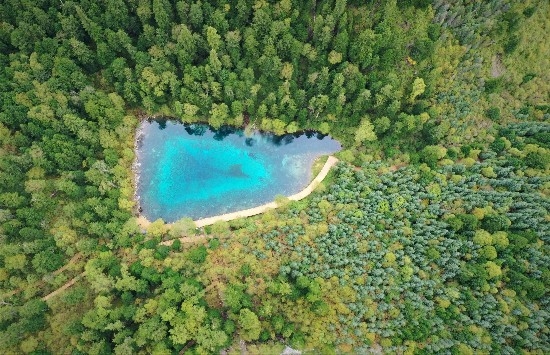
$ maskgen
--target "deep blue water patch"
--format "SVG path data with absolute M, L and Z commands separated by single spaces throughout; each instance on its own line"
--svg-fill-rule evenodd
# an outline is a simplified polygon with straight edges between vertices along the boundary
M 160 218 L 167 222 L 173 222 L 184 217 L 198 219 L 255 207 L 273 201 L 277 194 L 288 196 L 297 193 L 307 186 L 311 178 L 311 168 L 316 156 L 331 154 L 341 149 L 340 144 L 332 138 L 313 132 L 292 135 L 276 136 L 272 134 L 256 132 L 246 136 L 242 130 L 226 127 L 216 130 L 201 124 L 183 124 L 172 121 L 142 122 L 138 138 L 137 192 L 142 215 L 153 221 Z

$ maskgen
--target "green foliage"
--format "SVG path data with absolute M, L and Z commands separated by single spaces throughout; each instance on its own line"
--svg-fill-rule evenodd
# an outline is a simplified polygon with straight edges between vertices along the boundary
M 421 152 L 421 161 L 425 162 L 428 166 L 432 167 L 436 167 L 437 162 L 445 156 L 447 151 L 446 148 L 439 146 L 426 146 Z
M 483 229 L 487 230 L 491 233 L 498 231 L 507 231 L 511 223 L 509 219 L 505 216 L 496 214 L 485 215 L 481 223 Z
M 374 131 L 374 127 L 368 118 L 364 118 L 361 122 L 360 126 L 357 129 L 355 137 L 355 141 L 358 143 L 374 141 L 377 139 L 376 135 Z
M 550 167 L 550 152 L 548 151 L 543 152 L 539 151 L 535 151 L 537 152 L 530 152 L 526 155 L 525 160 L 526 165 L 529 167 L 537 169 L 546 169 L 549 165 Z
M 458 217 L 462 223 L 462 229 L 466 231 L 473 231 L 477 230 L 478 220 L 474 215 L 470 214 L 462 214 L 458 216 Z
M 500 153 L 506 149 L 506 143 L 505 138 L 502 137 L 497 139 L 491 143 L 490 148 L 494 151 L 498 153 Z
M 204 262 L 208 254 L 207 250 L 205 246 L 200 246 L 195 248 L 194 248 L 189 251 L 188 256 L 189 260 L 197 264 L 200 264 Z
M 485 92 L 489 94 L 499 92 L 502 88 L 502 79 L 498 78 L 499 79 L 490 79 L 485 82 Z
M 504 45 L 504 51 L 506 54 L 510 54 L 515 51 L 520 42 L 520 38 L 516 35 L 511 35 L 513 36 L 510 36 Z
M 225 291 L 224 296 L 224 304 L 232 310 L 232 312 L 236 313 L 243 308 L 251 306 L 251 300 L 250 296 L 245 293 L 243 285 L 229 285 Z
M 240 330 L 240 335 L 243 340 L 248 341 L 253 341 L 258 339 L 260 335 L 261 329 L 261 325 L 256 314 L 246 308 L 240 310 L 238 321 L 239 326 Z
M 489 325 L 475 320 L 481 312 L 500 318 L 499 312 L 484 311 L 497 306 L 498 300 L 489 301 L 491 290 L 511 287 L 522 295 L 515 301 L 527 305 L 532 310 L 536 301 L 544 297 L 539 277 L 520 265 L 528 259 L 538 253 L 535 246 L 540 232 L 548 227 L 544 206 L 546 198 L 540 195 L 530 195 L 528 204 L 520 202 L 519 196 L 527 197 L 515 189 L 519 181 L 527 184 L 527 179 L 519 177 L 503 163 L 512 156 L 507 153 L 500 157 L 488 151 L 479 153 L 487 159 L 466 169 L 457 165 L 451 165 L 432 171 L 432 178 L 425 180 L 419 178 L 419 168 L 401 169 L 394 173 L 380 174 L 380 167 L 374 163 L 357 172 L 349 167 L 340 166 L 334 184 L 318 199 L 314 199 L 310 205 L 310 220 L 324 221 L 318 209 L 321 201 L 326 200 L 341 207 L 337 222 L 330 225 L 326 234 L 319 235 L 308 249 L 294 242 L 283 226 L 275 236 L 273 231 L 265 241 L 277 241 L 284 247 L 273 245 L 272 250 L 285 250 L 286 256 L 291 251 L 287 264 L 280 269 L 283 274 L 296 277 L 295 285 L 303 289 L 311 279 L 347 278 L 341 287 L 350 283 L 356 289 L 358 298 L 350 308 L 364 312 L 364 319 L 355 312 L 349 316 L 348 324 L 354 324 L 355 331 L 359 330 L 358 322 L 368 319 L 368 328 L 382 338 L 389 324 L 402 340 L 421 341 L 432 335 L 433 323 L 418 324 L 418 311 L 427 319 L 451 327 L 446 336 L 449 341 L 464 341 L 473 349 L 494 348 L 494 344 L 481 345 L 475 337 L 465 338 L 461 334 L 472 326 L 479 327 L 493 337 L 507 336 Z M 418 301 L 411 301 L 415 312 L 407 311 L 399 295 L 404 293 L 432 298 L 443 308 L 423 307 Z M 447 178 L 439 196 L 419 193 L 436 179 L 442 184 L 440 172 L 446 177 L 461 170 L 461 179 L 452 180 Z M 394 267 L 404 264 L 426 271 L 412 272 L 412 280 L 418 274 L 413 291 L 407 291 L 412 285 L 405 267 L 394 275 Z M 371 312 L 365 304 L 376 299 L 380 300 L 380 294 L 384 295 L 383 303 L 388 305 L 385 311 Z M 436 300 L 432 292 L 435 288 L 456 301 Z M 397 201 L 408 194 L 418 197 L 400 202 L 402 209 L 380 207 L 397 205 Z M 446 224 L 441 225 L 437 216 L 453 211 L 454 216 L 445 220 Z M 465 306 L 464 310 L 445 310 L 455 301 Z M 489 166 L 499 178 L 484 176 L 482 169 Z M 401 282 L 386 284 L 383 280 L 398 274 Z M 356 219 L 353 212 L 359 209 L 365 212 L 366 219 Z M 512 228 L 519 228 L 525 237 L 504 232 Z M 361 265 L 368 265 L 371 278 L 364 278 Z M 421 285 L 424 277 L 433 282 L 424 290 Z M 538 234 L 529 229 L 530 222 L 537 226 Z M 400 316 L 395 316 L 390 307 L 398 307 Z M 348 265 L 345 274 L 338 265 Z M 408 247 L 408 240 L 414 240 L 414 247 Z M 472 211 L 472 214 L 455 213 L 459 211 Z M 533 296 L 527 295 L 526 289 L 533 290 Z M 525 208 L 532 208 L 532 212 L 520 212 Z M 541 185 L 528 183 L 534 189 Z M 345 206 L 351 203 L 355 204 L 349 210 Z M 478 186 L 486 186 L 485 190 L 478 190 Z M 461 317 L 460 324 L 452 321 Z M 339 297 L 347 297 L 341 290 Z M 545 342 L 541 341 L 538 346 L 544 347 Z M 475 290 L 477 296 L 472 295 L 470 290 Z M 488 202 L 494 209 L 486 208 Z
M 218 353 L 243 339 L 250 353 L 268 353 L 272 341 L 321 352 L 370 352 L 372 343 L 391 353 L 491 353 L 548 352 L 548 179 L 550 132 L 548 125 L 548 44 L 543 29 L 548 28 L 548 4 L 543 1 L 318 1 L 125 1 L 37 2 L 6 0 L 0 4 L 0 284 L 0 353 Z M 147 115 L 175 116 L 189 122 L 206 121 L 216 128 L 228 124 L 283 133 L 311 129 L 338 137 L 346 148 L 338 155 L 345 162 L 336 168 L 326 188 L 265 218 L 216 224 L 203 229 L 217 237 L 204 246 L 174 241 L 171 247 L 159 244 L 162 238 L 200 235 L 191 220 L 181 220 L 170 228 L 161 220 L 152 223 L 145 234 L 136 223 L 132 170 L 135 126 Z M 381 156 L 394 160 L 389 167 L 375 160 Z
M 501 115 L 500 109 L 497 107 L 492 107 L 488 109 L 485 112 L 486 117 L 494 121 L 498 121 L 500 119 Z

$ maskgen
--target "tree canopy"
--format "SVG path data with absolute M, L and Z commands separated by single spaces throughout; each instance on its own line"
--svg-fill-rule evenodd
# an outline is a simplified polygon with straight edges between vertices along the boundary
M 0 3 L 0 347 L 1 353 L 56 354 L 233 353 L 281 353 L 284 346 L 323 353 L 549 353 L 550 211 L 550 43 L 547 38 L 550 8 L 547 1 L 390 0 L 386 1 L 328 0 L 293 1 L 161 0 L 52 1 L 5 0 Z M 285 203 L 270 213 L 197 229 L 193 221 L 185 218 L 168 227 L 161 218 L 145 228 L 140 227 L 135 197 L 135 135 L 141 119 L 159 118 L 208 123 L 214 130 L 227 125 L 282 134 L 314 130 L 341 140 L 340 162 L 309 198 Z

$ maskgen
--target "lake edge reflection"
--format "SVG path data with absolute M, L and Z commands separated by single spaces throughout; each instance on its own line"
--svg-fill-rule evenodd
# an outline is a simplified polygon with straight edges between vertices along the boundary
M 314 132 L 287 134 L 282 136 L 256 131 L 248 135 L 243 129 L 227 126 L 215 130 L 204 124 L 186 124 L 169 120 L 148 120 L 141 123 L 136 133 L 135 192 L 139 214 L 151 221 L 161 218 L 168 223 L 187 217 L 199 219 L 256 207 L 273 201 L 276 195 L 292 195 L 306 187 L 311 179 L 313 161 L 319 156 L 331 154 L 341 149 L 340 143 L 329 136 Z

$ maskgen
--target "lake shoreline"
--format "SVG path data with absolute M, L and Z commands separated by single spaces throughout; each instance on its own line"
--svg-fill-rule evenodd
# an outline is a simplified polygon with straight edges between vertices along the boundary
M 253 133 L 272 134 L 274 136 L 283 136 L 288 134 L 292 135 L 311 134 L 320 134 L 324 136 L 329 136 L 329 133 L 324 133 L 318 130 L 312 129 L 300 129 L 294 132 L 285 132 L 281 134 L 276 134 L 275 132 L 268 130 L 264 130 L 260 128 L 257 128 L 255 123 L 250 123 L 248 124 L 244 123 L 240 125 L 228 124 L 222 124 L 219 128 L 215 128 L 206 120 L 189 121 L 185 121 L 174 116 L 166 115 L 153 115 L 149 116 L 142 113 L 136 116 L 138 119 L 140 126 L 145 121 L 151 123 L 152 121 L 161 122 L 173 121 L 174 122 L 186 125 L 190 125 L 194 124 L 207 126 L 211 129 L 216 131 L 221 129 L 225 127 L 231 127 L 237 129 L 242 129 L 244 133 L 249 126 L 253 126 L 250 132 Z
M 229 221 L 241 218 L 249 217 L 263 213 L 275 208 L 280 207 L 278 203 L 273 201 L 256 207 L 218 215 L 194 220 L 196 228 L 201 228 L 215 223 L 219 221 Z M 307 187 L 295 194 L 285 197 L 291 201 L 298 201 L 310 195 L 315 189 L 324 179 L 328 174 L 332 167 L 340 161 L 336 157 L 329 155 L 327 160 L 320 171 Z M 138 215 L 136 220 L 139 226 L 143 229 L 147 229 L 152 222 L 148 220 L 145 216 L 140 214 Z M 169 229 L 175 222 L 167 223 L 164 225 Z
M 227 137 L 233 134 L 248 138 L 255 139 L 255 135 L 260 135 L 266 137 L 270 141 L 277 145 L 286 145 L 285 141 L 295 141 L 304 136 L 313 140 L 317 139 L 320 140 L 327 138 L 336 144 L 335 148 L 337 151 L 342 149 L 342 144 L 329 136 L 317 131 L 304 130 L 293 133 L 286 133 L 282 135 L 277 135 L 273 132 L 265 132 L 258 129 L 251 132 L 247 132 L 241 127 L 226 125 L 217 130 L 210 125 L 197 122 L 183 122 L 168 116 L 148 116 L 138 115 L 138 124 L 135 130 L 133 139 L 134 151 L 134 159 L 131 168 L 132 177 L 133 199 L 134 205 L 132 209 L 132 214 L 137 218 L 143 215 L 144 211 L 143 188 L 140 184 L 143 177 L 142 165 L 144 156 L 143 145 L 144 136 L 148 135 L 145 129 L 148 124 L 158 124 L 162 131 L 168 122 L 170 122 L 169 127 L 173 125 L 181 125 L 187 130 L 190 135 L 202 135 L 205 133 L 200 133 L 202 127 L 210 134 L 221 134 L 219 140 L 223 140 Z M 311 181 L 314 175 L 313 166 L 316 160 L 329 155 L 335 151 L 331 149 L 308 163 L 307 176 L 307 181 Z M 196 128 L 199 133 L 189 132 L 189 128 L 194 131 Z M 292 191 L 280 192 L 284 195 Z M 201 219 L 201 216 L 193 216 L 197 219 Z M 169 220 L 174 220 L 174 218 L 166 218 Z

